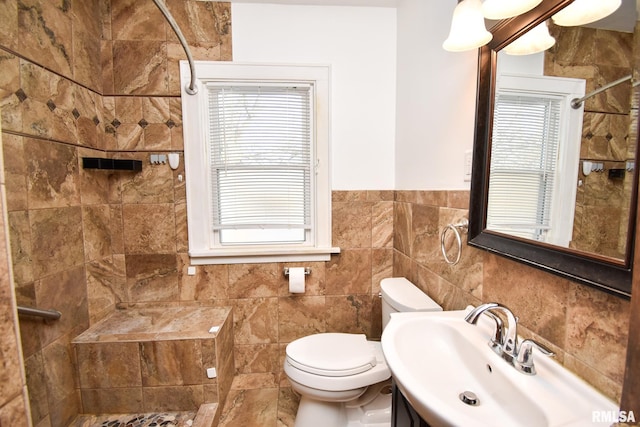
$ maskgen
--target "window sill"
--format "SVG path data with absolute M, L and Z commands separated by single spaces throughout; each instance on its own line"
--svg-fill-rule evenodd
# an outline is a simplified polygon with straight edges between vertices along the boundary
M 336 254 L 340 253 L 340 248 L 336 247 L 310 248 L 302 248 L 294 250 L 290 248 L 277 248 L 266 250 L 263 248 L 252 248 L 247 249 L 213 250 L 200 252 L 192 251 L 189 252 L 192 265 L 225 264 L 252 263 L 291 262 L 322 261 L 329 261 L 332 254 Z

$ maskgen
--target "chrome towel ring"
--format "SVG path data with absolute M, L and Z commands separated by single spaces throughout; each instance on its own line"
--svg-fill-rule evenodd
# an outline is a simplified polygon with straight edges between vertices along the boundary
M 460 231 L 465 233 L 468 231 L 468 227 L 469 223 L 468 219 L 464 219 L 458 223 L 454 224 L 449 224 L 444 227 L 441 233 L 441 251 L 446 263 L 452 265 L 456 265 L 460 261 L 462 249 L 462 241 Z M 452 230 L 455 236 L 458 248 L 457 256 L 453 261 L 449 258 L 446 252 L 445 243 L 446 235 L 449 230 Z

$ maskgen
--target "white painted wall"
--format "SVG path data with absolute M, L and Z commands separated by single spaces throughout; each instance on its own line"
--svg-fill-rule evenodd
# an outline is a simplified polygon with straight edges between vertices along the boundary
M 498 52 L 497 69 L 497 75 L 505 73 L 528 75 L 544 75 L 544 52 L 528 55 L 511 55 L 507 54 L 503 51 Z
M 395 8 L 232 3 L 233 61 L 248 62 L 327 63 L 332 65 L 332 189 L 337 190 L 377 189 L 422 190 L 469 189 L 469 183 L 464 180 L 464 153 L 473 147 L 477 61 L 477 52 L 451 53 L 444 51 L 441 46 L 448 33 L 455 1 L 398 0 Z
M 448 34 L 455 1 L 399 0 L 397 12 L 398 16 L 397 102 L 396 123 L 395 188 L 399 190 L 422 190 L 469 189 L 469 183 L 464 181 L 464 152 L 473 148 L 477 62 L 477 52 L 451 53 L 444 51 L 441 46 Z
M 332 68 L 332 179 L 332 189 L 339 190 L 394 189 L 394 166 L 396 55 L 396 9 L 376 7 L 310 6 L 273 4 L 232 3 L 233 61 L 240 62 L 330 64 Z

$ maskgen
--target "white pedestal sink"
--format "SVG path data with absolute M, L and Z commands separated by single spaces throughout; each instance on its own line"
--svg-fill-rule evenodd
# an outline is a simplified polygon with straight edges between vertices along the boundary
M 617 412 L 619 407 L 588 384 L 550 358 L 534 350 L 534 359 L 537 375 L 524 375 L 490 349 L 487 343 L 493 334 L 494 322 L 484 315 L 475 326 L 463 321 L 469 310 L 427 313 L 398 313 L 393 315 L 382 336 L 383 352 L 397 384 L 403 394 L 422 418 L 433 427 L 447 426 L 500 427 L 557 427 L 610 426 L 612 421 L 597 422 Z M 464 399 L 460 395 L 471 391 Z

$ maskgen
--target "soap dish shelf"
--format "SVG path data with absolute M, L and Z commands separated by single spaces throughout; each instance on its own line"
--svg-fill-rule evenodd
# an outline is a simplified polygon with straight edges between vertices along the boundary
M 124 159 L 113 159 L 89 157 L 82 157 L 82 164 L 84 169 L 118 170 L 127 171 L 135 171 L 137 172 L 142 170 L 142 161 L 138 160 Z

